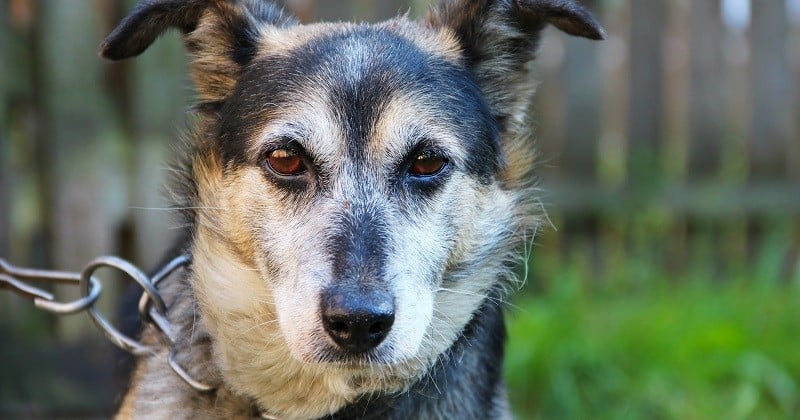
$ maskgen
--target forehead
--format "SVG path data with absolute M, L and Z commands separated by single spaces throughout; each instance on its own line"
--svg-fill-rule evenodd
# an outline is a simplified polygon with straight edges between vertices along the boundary
M 464 66 L 454 42 L 446 33 L 436 33 L 431 30 L 389 23 L 382 25 L 320 25 L 265 32 L 259 57 L 244 72 L 231 99 L 224 105 L 221 135 L 227 137 L 223 142 L 227 159 L 246 159 L 247 144 L 260 127 L 277 119 L 292 121 L 293 114 L 312 112 L 322 115 L 336 126 L 349 151 L 355 154 L 372 140 L 376 126 L 386 120 L 407 120 L 414 116 L 428 118 L 431 123 L 461 139 L 467 148 L 487 148 L 486 153 L 496 153 L 497 126 L 474 78 Z M 389 106 L 399 102 L 405 106 Z

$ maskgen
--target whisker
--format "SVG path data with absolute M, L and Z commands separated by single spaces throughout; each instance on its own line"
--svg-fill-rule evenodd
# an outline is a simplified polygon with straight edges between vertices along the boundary
M 134 206 L 130 206 L 127 208 L 134 210 L 159 211 L 170 211 L 193 210 L 228 210 L 223 207 L 197 206 L 177 207 L 146 207 Z

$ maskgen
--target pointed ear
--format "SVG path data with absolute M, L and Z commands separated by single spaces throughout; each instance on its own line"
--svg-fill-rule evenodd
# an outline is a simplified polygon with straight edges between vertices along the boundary
M 466 61 L 476 77 L 496 115 L 501 122 L 518 117 L 526 110 L 532 84 L 527 75 L 526 64 L 533 59 L 538 45 L 541 31 L 550 24 L 569 34 L 596 40 L 603 39 L 606 33 L 589 12 L 575 0 L 449 0 L 428 15 L 428 25 L 438 29 L 446 29 L 452 32 L 463 49 Z
M 286 16 L 272 3 L 256 0 L 141 0 L 130 15 L 125 18 L 102 43 L 100 53 L 102 57 L 112 60 L 120 60 L 136 56 L 143 52 L 166 30 L 174 28 L 182 32 L 185 44 L 192 57 L 191 72 L 202 103 L 223 102 L 233 89 L 243 67 L 249 63 L 256 54 L 259 32 L 269 26 L 289 26 L 297 23 L 294 19 Z

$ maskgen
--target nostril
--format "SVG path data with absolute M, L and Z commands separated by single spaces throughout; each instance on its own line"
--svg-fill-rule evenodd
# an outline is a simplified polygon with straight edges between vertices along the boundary
M 345 322 L 337 321 L 335 321 L 330 323 L 329 328 L 332 332 L 334 332 L 338 334 L 344 334 L 349 332 L 349 328 Z
M 387 329 L 384 323 L 382 322 L 375 322 L 369 329 L 369 333 L 372 335 L 383 334 L 386 330 Z
M 393 324 L 394 320 L 394 312 L 384 313 L 377 316 L 375 321 L 370 325 L 368 329 L 368 333 L 371 339 L 379 341 L 383 339 L 387 335 L 391 328 Z
M 350 337 L 350 327 L 346 321 L 329 321 L 325 323 L 325 329 L 327 329 L 329 333 L 340 339 L 344 340 Z

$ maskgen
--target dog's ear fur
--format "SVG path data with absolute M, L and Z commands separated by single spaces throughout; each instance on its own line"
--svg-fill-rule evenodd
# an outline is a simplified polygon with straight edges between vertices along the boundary
M 496 116 L 502 123 L 511 118 L 518 118 L 524 113 L 531 90 L 525 65 L 533 59 L 539 42 L 540 33 L 549 23 L 568 34 L 596 40 L 603 39 L 606 33 L 589 12 L 575 0 L 446 0 L 444 4 L 432 11 L 427 20 L 428 25 L 438 29 L 446 28 L 450 30 L 462 47 L 467 64 L 477 78 Z
M 256 54 L 259 30 L 266 25 L 285 26 L 296 24 L 294 19 L 285 15 L 271 2 L 255 0 L 142 0 L 136 7 L 112 32 L 101 45 L 100 56 L 112 60 L 120 60 L 136 56 L 146 50 L 162 33 L 171 28 L 176 28 L 182 32 L 186 46 L 192 57 L 192 75 L 202 103 L 222 103 L 231 92 L 243 67 L 249 63 Z

